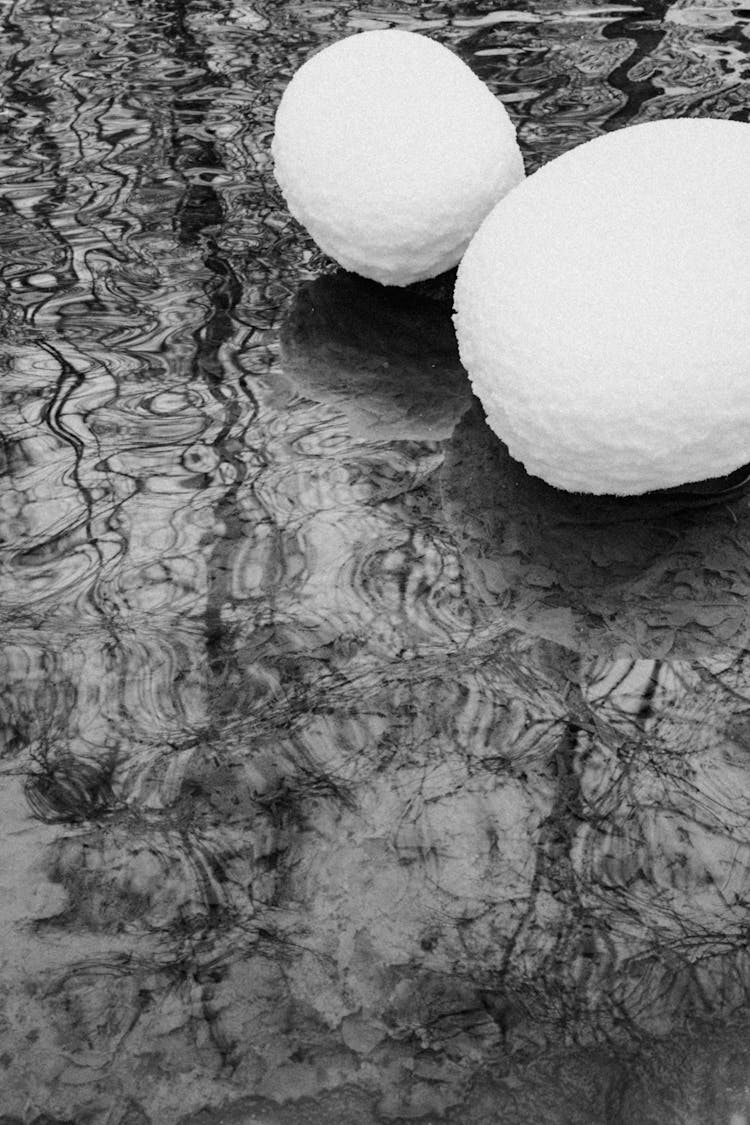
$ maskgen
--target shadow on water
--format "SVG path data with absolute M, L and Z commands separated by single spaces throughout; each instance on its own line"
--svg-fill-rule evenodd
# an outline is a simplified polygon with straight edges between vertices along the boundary
M 471 403 L 467 380 L 458 358 L 449 305 L 409 290 L 390 289 L 340 272 L 320 278 L 301 287 L 290 306 L 280 330 L 282 368 L 300 393 L 314 400 L 332 404 L 345 415 L 350 433 L 357 438 L 383 441 L 408 440 L 435 441 L 448 438 Z
M 464 546 L 462 558 L 484 603 L 524 628 L 582 651 L 612 656 L 709 657 L 720 651 L 740 653 L 748 646 L 747 594 L 748 476 L 746 467 L 724 478 L 630 498 L 580 496 L 562 492 L 527 474 L 488 429 L 478 402 L 462 421 L 448 446 L 442 477 L 443 512 Z
M 599 5 L 500 12 L 488 4 L 132 3 L 69 5 L 63 13 L 38 0 L 16 0 L 5 13 L 0 245 L 4 478 L 0 492 L 3 645 L 0 915 L 0 1125 L 251 1125 L 440 1120 L 452 1125 L 748 1125 L 748 752 L 750 736 L 746 474 L 631 500 L 570 496 L 529 477 L 488 429 L 459 362 L 450 319 L 451 277 L 396 291 L 335 271 L 289 218 L 271 176 L 269 146 L 276 103 L 289 76 L 316 46 L 353 30 L 396 24 L 448 41 L 509 104 L 530 167 L 602 131 L 651 116 L 746 113 L 746 11 Z

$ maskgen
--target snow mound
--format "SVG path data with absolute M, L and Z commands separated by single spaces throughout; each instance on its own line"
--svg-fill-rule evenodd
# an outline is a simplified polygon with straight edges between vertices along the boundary
M 320 247 L 345 268 L 385 284 L 402 285 L 436 275 L 456 265 L 474 233 L 496 202 L 525 176 L 514 127 L 503 105 L 453 52 L 423 35 L 395 30 L 377 30 L 346 37 L 312 56 L 294 75 L 278 106 L 272 150 L 276 176 L 292 215 L 304 225 Z
M 675 119 L 632 126 L 581 145 L 542 167 L 495 207 L 471 242 L 459 269 L 455 293 L 455 323 L 461 357 L 492 428 L 529 472 L 567 491 L 627 495 L 721 476 L 750 461 L 750 125 L 714 119 Z

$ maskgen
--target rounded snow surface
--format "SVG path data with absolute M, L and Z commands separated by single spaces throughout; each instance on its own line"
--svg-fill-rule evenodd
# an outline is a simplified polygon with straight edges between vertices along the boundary
M 475 236 L 459 268 L 455 296 L 455 323 L 461 357 L 492 428 L 529 472 L 564 490 L 595 493 L 633 494 L 721 476 L 750 460 L 750 125 L 722 120 L 678 119 L 636 125 L 592 140 L 554 160 L 529 177 L 492 211 Z
M 514 127 L 503 105 L 463 62 L 447 48 L 420 34 L 391 30 L 356 33 L 320 51 L 301 66 L 284 92 L 277 112 L 273 145 L 275 174 L 292 215 L 304 225 L 320 247 L 345 268 L 385 284 L 402 285 L 439 274 L 457 264 L 475 231 L 497 201 L 525 176 Z

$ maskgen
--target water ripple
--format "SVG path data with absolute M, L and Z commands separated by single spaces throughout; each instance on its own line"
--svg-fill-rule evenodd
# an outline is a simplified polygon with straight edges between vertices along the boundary
M 317 47 L 354 30 L 392 25 L 429 34 L 453 47 L 509 106 L 530 170 L 573 145 L 631 122 L 689 113 L 747 119 L 748 12 L 720 5 L 538 2 L 528 9 L 436 2 L 229 3 L 115 0 L 109 5 L 17 0 L 1 16 L 0 304 L 3 479 L 0 495 L 2 814 L 6 868 L 0 876 L 5 1114 L 173 1125 L 213 1105 L 231 1114 L 238 1097 L 269 1121 L 304 1097 L 325 1116 L 433 1118 L 625 1124 L 658 1116 L 730 1125 L 746 1120 L 747 916 L 748 815 L 747 502 L 743 481 L 617 505 L 556 496 L 510 461 L 484 424 L 458 360 L 450 319 L 451 274 L 404 294 L 338 272 L 289 216 L 270 170 L 274 108 L 290 75 Z

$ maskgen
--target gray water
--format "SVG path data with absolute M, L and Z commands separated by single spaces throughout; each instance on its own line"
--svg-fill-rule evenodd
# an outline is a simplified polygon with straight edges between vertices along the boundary
M 18 0 L 1 4 L 0 204 L 2 724 L 0 847 L 0 1125 L 319 1125 L 411 1120 L 452 1125 L 747 1125 L 750 1115 L 748 872 L 750 864 L 750 507 L 744 478 L 631 501 L 570 497 L 528 477 L 487 428 L 456 355 L 449 276 L 403 293 L 338 272 L 290 218 L 272 176 L 269 149 L 276 103 L 295 69 L 317 46 L 360 29 L 399 25 L 451 45 L 506 103 L 530 170 L 595 135 L 642 120 L 687 115 L 748 119 L 750 10 L 718 4 L 625 4 L 353 3 Z

